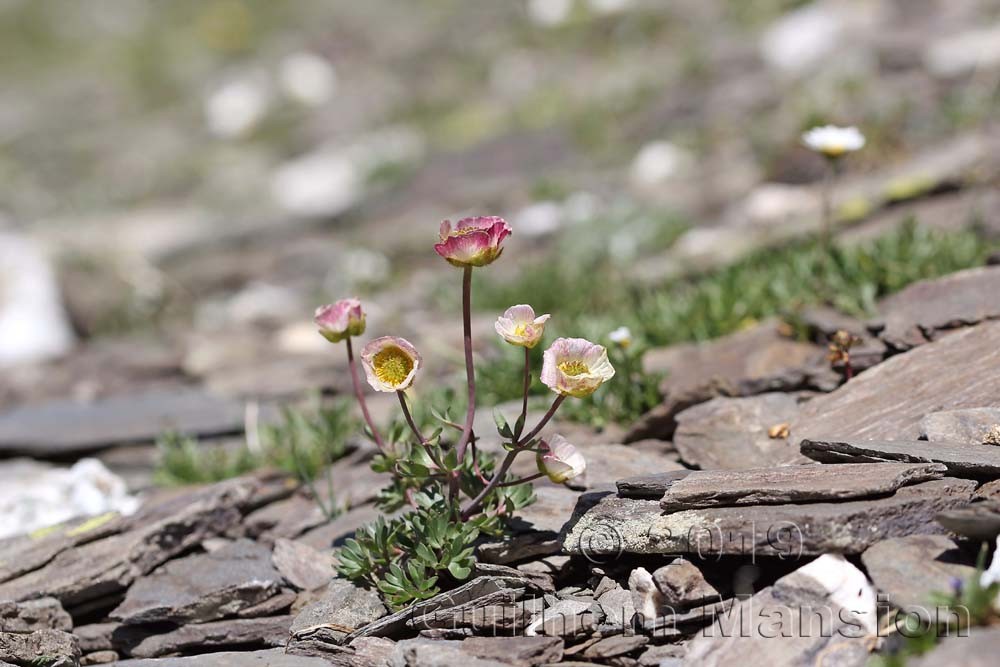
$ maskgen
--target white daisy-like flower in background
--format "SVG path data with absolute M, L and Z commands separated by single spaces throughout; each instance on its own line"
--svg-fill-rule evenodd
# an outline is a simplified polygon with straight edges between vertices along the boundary
M 513 345 L 529 348 L 534 348 L 541 339 L 544 332 L 545 323 L 551 316 L 546 314 L 536 317 L 533 308 L 529 305 L 522 304 L 509 307 L 495 323 L 495 330 L 507 342 Z
M 827 125 L 810 129 L 802 135 L 802 140 L 807 147 L 828 157 L 833 158 L 839 157 L 849 152 L 857 151 L 865 145 L 866 139 L 856 126 L 844 127 Z
M 618 346 L 623 348 L 627 347 L 632 343 L 633 339 L 632 333 L 628 327 L 624 326 L 621 326 L 609 333 L 609 339 Z

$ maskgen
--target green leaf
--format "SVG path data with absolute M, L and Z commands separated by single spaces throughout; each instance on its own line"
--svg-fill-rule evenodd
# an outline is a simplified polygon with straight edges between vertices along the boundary
M 471 567 L 463 565 L 456 561 L 453 561 L 449 563 L 447 570 L 456 580 L 463 580 L 469 577 L 471 573 Z

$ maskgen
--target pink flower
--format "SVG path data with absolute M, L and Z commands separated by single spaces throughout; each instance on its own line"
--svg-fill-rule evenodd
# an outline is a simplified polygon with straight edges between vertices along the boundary
M 542 442 L 536 460 L 539 472 L 547 476 L 552 482 L 561 483 L 578 476 L 586 470 L 586 461 L 583 455 L 561 435 L 554 435 L 551 439 Z
M 550 317 L 549 313 L 536 317 L 533 308 L 529 305 L 522 305 L 510 306 L 495 323 L 495 330 L 507 342 L 513 345 L 529 348 L 534 348 L 543 337 L 545 323 Z
M 367 379 L 372 388 L 381 392 L 394 392 L 407 389 L 411 386 L 422 361 L 421 357 L 413 345 L 403 337 L 385 336 L 375 339 L 364 346 L 361 356 Z
M 350 336 L 358 336 L 364 333 L 366 326 L 365 315 L 360 301 L 356 298 L 347 298 L 328 305 L 322 306 L 316 309 L 314 321 L 319 328 L 319 332 L 331 342 L 338 342 Z
M 607 358 L 607 350 L 602 346 L 580 338 L 558 338 L 544 353 L 540 380 L 556 393 L 579 398 L 589 396 L 604 382 L 612 378 L 616 372 Z
M 449 220 L 442 222 L 440 229 L 440 242 L 434 246 L 436 252 L 454 266 L 461 267 L 480 267 L 488 265 L 501 255 L 503 240 L 513 232 L 504 218 L 493 216 L 467 218 L 460 220 L 453 229 Z

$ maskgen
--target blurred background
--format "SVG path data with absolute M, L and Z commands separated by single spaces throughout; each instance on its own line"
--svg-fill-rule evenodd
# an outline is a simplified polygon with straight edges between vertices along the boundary
M 427 375 L 447 386 L 461 380 L 460 275 L 432 251 L 440 221 L 475 214 L 503 215 L 515 228 L 502 260 L 476 274 L 476 332 L 484 403 L 516 399 L 520 378 L 491 330 L 501 309 L 525 301 L 552 315 L 550 333 L 601 339 L 627 325 L 640 349 L 725 335 L 777 314 L 792 323 L 802 306 L 822 303 L 863 318 L 878 298 L 914 280 L 989 261 L 999 231 L 997 185 L 1000 172 L 1000 3 L 995 0 L 581 0 L 294 2 L 223 0 L 132 1 L 0 0 L 0 409 L 0 444 L 22 453 L 37 422 L 86 444 L 58 455 L 68 459 L 108 441 L 142 442 L 171 427 L 201 435 L 243 431 L 245 409 L 348 388 L 342 354 L 314 332 L 312 308 L 347 295 L 361 296 L 369 313 L 368 334 L 409 336 L 428 359 Z M 859 126 L 869 143 L 846 160 L 833 197 L 843 250 L 834 266 L 824 262 L 814 243 L 825 162 L 801 146 L 801 131 L 823 123 Z M 648 397 L 590 408 L 580 417 L 604 429 L 633 420 L 657 399 Z M 48 402 L 64 412 L 38 414 L 27 409 Z

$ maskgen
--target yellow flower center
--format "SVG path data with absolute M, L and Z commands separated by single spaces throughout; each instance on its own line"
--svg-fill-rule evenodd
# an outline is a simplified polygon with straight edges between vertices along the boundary
M 514 335 L 519 336 L 525 336 L 528 332 L 528 324 L 520 323 L 515 326 L 514 331 Z
M 588 373 L 589 369 L 586 364 L 579 360 L 568 360 L 559 363 L 558 367 L 565 375 L 572 376 L 576 376 Z
M 388 346 L 374 355 L 372 363 L 376 375 L 382 382 L 394 386 L 402 384 L 414 367 L 413 359 L 403 350 L 396 346 Z

